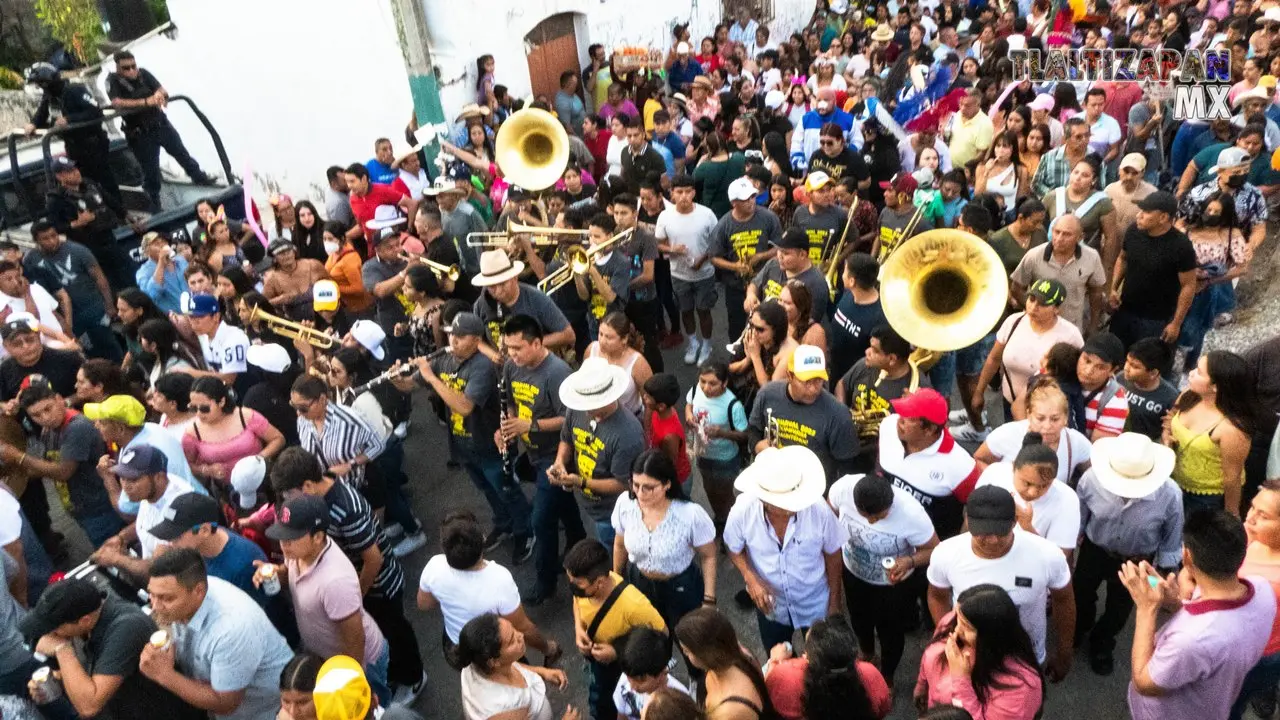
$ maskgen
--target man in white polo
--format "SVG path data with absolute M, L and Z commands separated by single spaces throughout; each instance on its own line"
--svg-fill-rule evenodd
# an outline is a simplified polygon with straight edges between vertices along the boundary
M 138 445 L 122 450 L 118 462 L 109 470 L 119 479 L 123 494 L 131 501 L 139 503 L 135 521 L 96 551 L 90 558 L 98 565 L 118 568 L 141 580 L 148 576 L 151 559 L 163 542 L 149 531 L 164 521 L 174 499 L 194 490 L 187 482 L 167 472 L 168 463 L 164 454 L 150 445 Z M 125 552 L 136 540 L 141 550 L 141 559 L 131 556 Z

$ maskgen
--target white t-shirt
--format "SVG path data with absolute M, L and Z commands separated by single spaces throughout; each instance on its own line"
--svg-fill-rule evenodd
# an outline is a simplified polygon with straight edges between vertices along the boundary
M 1030 504 L 1032 511 L 1032 525 L 1039 536 L 1049 540 L 1064 550 L 1074 550 L 1077 545 L 1081 519 L 1079 498 L 1070 486 L 1062 482 L 1054 482 L 1043 496 Z M 988 466 L 979 480 L 978 486 L 995 485 L 1009 491 L 1019 508 L 1026 508 L 1029 504 L 1014 490 L 1013 475 L 1013 466 L 1011 462 L 1000 462 Z
M 879 434 L 879 461 L 882 468 L 893 476 L 900 478 L 917 490 L 932 496 L 941 497 L 959 494 L 962 502 L 967 501 L 968 494 L 974 487 L 979 474 L 975 461 L 963 447 L 956 443 L 949 433 L 945 433 L 928 449 L 908 455 L 898 435 L 897 424 L 899 416 L 893 413 L 881 422 Z
M 64 330 L 56 314 L 59 302 L 39 284 L 29 283 L 29 289 L 36 307 L 36 317 L 41 326 L 59 332 Z M 9 308 L 11 312 L 28 312 L 24 299 L 0 293 L 0 308 Z M 42 343 L 48 347 L 64 348 L 63 344 L 42 335 Z M 8 358 L 9 352 L 0 346 L 0 359 Z
M 552 709 L 546 697 L 545 683 L 542 678 L 517 662 L 516 667 L 527 687 L 518 688 L 494 682 L 482 676 L 471 665 L 461 670 L 461 693 L 466 720 L 487 720 L 496 715 L 518 710 L 526 710 L 528 720 L 552 720 Z
M 149 530 L 168 518 L 168 510 L 173 500 L 177 497 L 194 491 L 191 485 L 176 475 L 169 473 L 167 489 L 155 503 L 146 500 L 140 501 L 135 522 L 135 527 L 144 560 L 152 557 L 157 547 L 165 543 L 151 534 Z
M 673 501 L 655 530 L 651 531 L 644 525 L 641 508 L 628 491 L 617 498 L 610 521 L 616 533 L 623 538 L 629 558 L 643 573 L 671 576 L 676 575 L 687 569 L 694 560 L 696 547 L 713 543 L 716 537 L 715 526 L 707 512 L 697 503 L 685 501 Z
M 247 352 L 250 342 L 244 331 L 222 321 L 212 338 L 202 335 L 198 337 L 206 363 L 211 371 L 222 373 L 240 373 L 247 372 Z
M 491 612 L 504 616 L 513 613 L 521 604 L 519 591 L 509 570 L 496 562 L 488 561 L 479 570 L 460 570 L 450 567 L 444 555 L 438 554 L 430 559 L 421 575 L 419 589 L 434 596 L 439 603 L 443 614 L 446 633 L 452 642 L 457 643 L 462 627 L 473 618 Z
M 966 590 L 980 584 L 995 584 L 1005 589 L 1018 608 L 1022 624 L 1032 640 L 1038 660 L 1043 663 L 1046 655 L 1047 605 L 1049 591 L 1066 588 L 1072 578 L 1064 553 L 1053 543 L 1041 537 L 1015 529 L 1013 545 L 1005 556 L 992 560 L 981 558 L 974 554 L 972 547 L 972 535 L 967 532 L 941 542 L 934 550 L 927 572 L 928 582 L 934 587 L 951 589 L 953 601 Z
M 1059 461 L 1057 480 L 1067 484 L 1075 468 L 1091 461 L 1091 444 L 1083 434 L 1068 427 L 1062 430 L 1057 449 Z M 985 442 L 988 450 L 999 460 L 1012 462 L 1022 447 L 1023 439 L 1028 431 L 1029 420 L 1006 423 L 992 430 Z
M 0 489 L 0 547 L 8 545 L 20 539 L 22 527 L 22 518 L 20 512 L 20 504 L 10 489 L 3 485 Z
M 623 673 L 613 693 L 613 701 L 619 717 L 628 720 L 640 720 L 641 712 L 651 696 L 651 693 L 640 693 L 634 690 L 627 675 Z M 674 676 L 667 674 L 667 687 L 692 697 L 692 692 Z
M 1104 157 L 1110 146 L 1122 138 L 1121 128 L 1117 120 L 1104 112 L 1090 129 L 1089 150 Z
M 683 246 L 689 249 L 685 256 L 671 255 L 671 274 L 673 278 L 688 282 L 710 279 L 714 276 L 714 266 L 708 259 L 696 271 L 692 265 L 709 252 L 711 234 L 718 221 L 713 210 L 696 202 L 692 211 L 683 215 L 673 205 L 662 211 L 656 221 L 656 238 L 671 246 Z
M 888 574 L 881 562 L 886 558 L 896 558 L 911 554 L 919 547 L 929 542 L 936 535 L 932 522 L 920 503 L 906 490 L 894 486 L 892 504 L 886 517 L 872 524 L 857 511 L 854 501 L 854 492 L 858 483 L 864 476 L 860 474 L 843 476 L 830 487 L 828 498 L 849 537 L 842 551 L 845 566 L 852 574 L 867 583 L 878 585 L 889 585 Z

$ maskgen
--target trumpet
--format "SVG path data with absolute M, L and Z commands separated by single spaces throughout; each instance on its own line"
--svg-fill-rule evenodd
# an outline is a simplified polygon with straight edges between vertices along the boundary
M 767 414 L 764 431 L 764 439 L 768 447 L 773 447 L 778 448 L 782 447 L 779 426 L 777 421 L 773 416 L 773 412 L 772 408 L 767 408 Z
M 402 253 L 400 258 L 408 262 L 419 262 L 427 266 L 438 279 L 442 279 L 446 278 L 456 283 L 460 276 L 460 268 L 456 265 L 446 265 L 432 261 L 422 256 L 415 256 L 408 253 Z
M 634 227 L 616 234 L 603 242 L 588 248 L 576 245 L 566 247 L 566 264 L 562 267 L 544 277 L 538 284 L 538 289 L 550 296 L 561 288 L 573 281 L 576 276 L 586 274 L 597 257 L 610 251 L 613 246 L 630 238 L 635 229 Z
M 511 244 L 512 236 L 522 234 L 532 235 L 530 242 L 536 247 L 552 247 L 568 242 L 585 243 L 589 234 L 589 230 L 583 230 L 527 225 L 508 221 L 508 228 L 503 231 L 477 232 L 468 233 L 465 243 L 470 247 L 489 249 L 505 248 Z
M 250 318 L 250 323 L 261 321 L 276 334 L 292 339 L 301 339 L 305 342 L 319 349 L 329 349 L 333 347 L 336 341 L 333 337 L 320 330 L 264 312 L 260 307 L 255 307 Z

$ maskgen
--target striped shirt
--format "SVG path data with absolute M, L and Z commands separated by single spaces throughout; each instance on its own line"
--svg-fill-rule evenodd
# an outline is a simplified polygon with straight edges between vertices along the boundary
M 359 574 L 363 565 L 362 553 L 370 547 L 377 546 L 383 556 L 383 563 L 368 593 L 372 597 L 395 598 L 402 592 L 404 584 L 404 574 L 401 564 L 392 552 L 391 542 L 387 539 L 368 502 L 361 494 L 346 482 L 336 481 L 324 497 L 329 509 L 330 522 L 327 533 L 349 559 Z
M 1092 439 L 1095 429 L 1107 436 L 1117 436 L 1123 432 L 1129 412 L 1127 393 L 1113 376 L 1100 390 L 1085 393 L 1086 406 L 1085 406 L 1086 434 Z M 1105 403 L 1100 412 L 1099 414 L 1099 403 Z
M 360 415 L 351 409 L 329 401 L 326 407 L 321 436 L 314 422 L 304 417 L 298 417 L 297 424 L 300 447 L 315 455 L 325 468 L 348 463 L 363 453 L 371 461 L 381 454 L 385 448 L 383 438 Z M 348 473 L 340 478 L 361 489 L 365 483 L 365 466 L 353 464 Z

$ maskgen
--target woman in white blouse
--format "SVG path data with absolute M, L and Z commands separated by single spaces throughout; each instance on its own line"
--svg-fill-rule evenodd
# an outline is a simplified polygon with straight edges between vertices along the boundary
M 1059 462 L 1057 453 L 1043 444 L 1038 433 L 1026 433 L 1023 445 L 1011 463 L 1003 462 L 987 466 L 977 485 L 995 485 L 1008 490 L 1014 499 L 1018 525 L 1021 530 L 1038 535 L 1053 542 L 1061 548 L 1070 562 L 1078 541 L 1081 519 L 1080 502 L 1074 490 L 1064 483 L 1056 481 Z
M 649 449 L 639 455 L 634 463 L 630 491 L 619 497 L 612 514 L 612 524 L 616 533 L 613 550 L 614 570 L 643 592 L 662 616 L 668 628 L 673 628 L 684 615 L 704 604 L 715 605 L 716 562 L 715 527 L 708 513 L 699 505 L 683 497 L 673 462 L 661 450 Z
M 1069 419 L 1068 399 L 1056 382 L 1046 378 L 1037 381 L 1028 394 L 1028 415 L 1026 420 L 1007 423 L 993 430 L 974 454 L 974 459 L 988 465 L 1013 458 L 1022 449 L 1026 433 L 1038 433 L 1042 439 L 1043 445 L 1057 454 L 1056 480 L 1073 487 L 1077 478 L 1089 467 L 1091 459 L 1091 443 L 1083 434 L 1067 426 Z
M 525 654 L 524 636 L 508 621 L 493 613 L 485 613 L 470 620 L 461 630 L 457 651 L 459 660 L 465 664 L 461 672 L 461 692 L 466 720 L 522 718 L 529 720 L 552 720 L 552 708 L 546 696 L 546 685 L 551 683 L 561 690 L 567 687 L 567 676 L 563 670 L 526 665 L 517 661 Z M 563 716 L 565 720 L 576 720 L 580 715 L 570 706 Z

